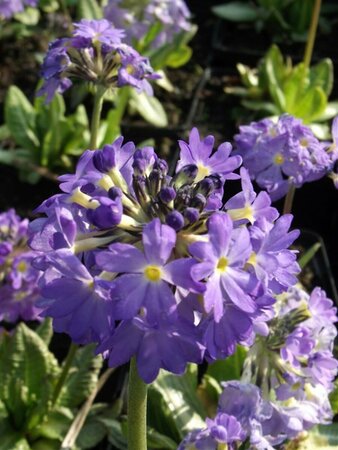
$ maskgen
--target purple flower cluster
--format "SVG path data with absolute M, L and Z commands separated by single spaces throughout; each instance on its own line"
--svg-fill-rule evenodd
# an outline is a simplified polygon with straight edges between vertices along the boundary
M 307 430 L 317 424 L 328 424 L 332 419 L 332 412 L 328 396 L 333 389 L 333 380 L 337 374 L 338 362 L 333 355 L 333 346 L 337 331 L 335 326 L 337 309 L 333 307 L 333 303 L 320 288 L 315 288 L 310 295 L 300 288 L 293 287 L 279 297 L 275 306 L 277 315 L 269 324 L 271 333 L 266 337 L 259 337 L 250 349 L 246 359 L 243 380 L 254 383 L 260 386 L 265 398 L 275 398 L 272 403 L 273 411 L 269 434 L 286 438 L 295 438 L 302 430 Z
M 28 227 L 28 219 L 22 220 L 18 217 L 13 209 L 0 214 L 0 321 L 4 321 L 14 323 L 20 319 L 27 321 L 38 319 L 40 309 L 35 305 L 39 297 L 39 291 L 37 283 L 41 273 L 31 265 L 32 261 L 38 256 L 37 252 L 31 250 L 27 247 Z
M 152 27 L 159 25 L 159 31 L 155 38 L 151 43 L 151 48 L 155 49 L 171 42 L 176 35 L 181 32 L 188 31 L 191 29 L 190 18 L 191 14 L 184 0 L 147 0 L 144 2 L 136 2 L 132 6 L 130 1 L 118 0 L 110 0 L 105 9 L 105 17 L 116 26 L 125 29 L 126 33 L 126 41 L 131 45 L 144 38 Z
M 255 195 L 246 169 L 241 169 L 240 175 L 233 173 L 241 164 L 240 156 L 230 156 L 231 144 L 223 143 L 214 151 L 214 139 L 211 135 L 201 140 L 197 129 L 192 129 L 188 142 L 180 141 L 181 154 L 175 175 L 169 176 L 167 163 L 158 157 L 152 147 L 136 148 L 132 142 L 124 142 L 122 137 L 100 150 L 86 151 L 79 160 L 75 174 L 61 176 L 61 193 L 45 201 L 36 211 L 46 214 L 32 223 L 30 244 L 33 249 L 44 253 L 34 264 L 45 273 L 40 282 L 44 301 L 38 304 L 45 309 L 44 315 L 53 317 L 55 330 L 66 332 L 78 343 L 98 342 L 98 351 L 108 357 L 110 366 L 117 366 L 136 356 L 139 373 L 146 382 L 152 382 L 161 367 L 179 375 L 184 371 L 187 362 L 200 362 L 204 356 L 210 361 L 232 355 L 238 343 L 251 345 L 256 333 L 268 334 L 267 322 L 274 316 L 274 297 L 296 282 L 295 274 L 299 271 L 295 253 L 287 248 L 298 235 L 298 231 L 289 231 L 291 215 L 280 216 L 265 192 Z M 242 191 L 224 203 L 226 181 L 238 178 L 242 181 Z
M 304 183 L 320 179 L 331 171 L 334 163 L 338 156 L 337 151 L 333 151 L 332 143 L 320 142 L 314 135 L 310 128 L 302 124 L 301 120 L 295 118 L 289 115 L 281 115 L 276 123 L 267 118 L 258 122 L 254 122 L 247 126 L 240 126 L 240 133 L 234 137 L 236 146 L 235 153 L 241 155 L 243 159 L 243 164 L 249 172 L 251 179 L 255 180 L 260 187 L 268 192 L 273 200 L 277 200 L 285 195 L 292 185 L 299 189 Z M 333 132 L 337 127 L 337 123 L 333 128 Z
M 50 43 L 49 49 L 44 59 L 41 72 L 44 83 L 38 94 L 46 96 L 46 101 L 50 102 L 56 92 L 63 93 L 72 85 L 72 79 L 84 80 L 108 89 L 117 87 L 132 86 L 139 92 L 144 91 L 151 95 L 153 90 L 147 79 L 158 78 L 149 63 L 148 59 L 143 57 L 135 50 L 120 40 L 126 35 L 122 29 L 115 28 L 112 23 L 105 19 L 97 20 L 82 19 L 79 23 L 74 24 L 73 37 L 58 39 Z
M 24 11 L 25 6 L 36 7 L 38 2 L 38 0 L 0 0 L 0 19 L 9 19 L 16 14 L 21 12 Z

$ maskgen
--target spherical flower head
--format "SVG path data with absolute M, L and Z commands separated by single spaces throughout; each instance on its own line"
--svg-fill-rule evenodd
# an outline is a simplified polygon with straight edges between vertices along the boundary
M 106 89 L 120 87 L 127 85 L 133 86 L 138 92 L 145 91 L 151 96 L 152 90 L 147 80 L 159 78 L 154 72 L 147 58 L 141 57 L 137 51 L 121 41 L 125 34 L 123 30 L 114 27 L 112 23 L 105 19 L 97 20 L 83 19 L 79 22 L 74 24 L 73 36 L 69 38 L 59 39 L 52 42 L 43 63 L 41 74 L 44 80 L 42 88 L 38 91 L 38 95 L 47 95 L 46 101 L 50 102 L 56 92 L 62 93 L 71 86 L 73 80 L 85 80 Z
M 253 122 L 248 126 L 240 127 L 240 133 L 235 136 L 236 148 L 235 153 L 243 156 L 243 164 L 248 170 L 252 179 L 256 181 L 260 187 L 267 190 L 273 200 L 277 200 L 285 195 L 291 185 L 299 187 L 305 183 L 318 179 L 325 175 L 332 166 L 325 144 L 318 141 L 311 129 L 302 124 L 300 120 L 288 115 L 281 115 L 276 124 L 267 118 L 259 122 Z
M 147 0 L 131 6 L 129 3 L 123 0 L 110 0 L 105 8 L 104 13 L 105 17 L 116 25 L 126 30 L 126 42 L 131 45 L 145 37 L 150 27 L 157 23 L 161 25 L 160 30 L 156 36 L 148 45 L 152 49 L 156 49 L 173 40 L 177 34 L 191 30 L 191 25 L 190 21 L 191 15 L 186 3 L 182 0 Z
M 187 363 L 227 357 L 235 351 L 237 344 L 252 345 L 256 331 L 265 336 L 269 334 L 269 323 L 274 315 L 274 296 L 278 286 L 292 284 L 295 261 L 290 257 L 288 248 L 296 234 L 288 231 L 292 216 L 279 218 L 264 196 L 256 196 L 246 173 L 241 173 L 243 191 L 238 202 L 233 199 L 228 213 L 223 210 L 222 192 L 226 181 L 240 177 L 233 172 L 240 163 L 240 157 L 221 159 L 231 151 L 229 145 L 220 145 L 216 153 L 212 154 L 213 138 L 201 139 L 196 129 L 191 135 L 189 145 L 180 143 L 182 149 L 179 166 L 172 177 L 168 172 L 168 164 L 158 157 L 152 146 L 135 149 L 134 144 L 119 138 L 102 149 L 84 152 L 77 165 L 75 173 L 61 176 L 61 192 L 44 202 L 36 211 L 46 216 L 34 221 L 31 228 L 30 246 L 43 254 L 33 264 L 44 273 L 40 283 L 44 300 L 38 303 L 45 315 L 53 318 L 54 329 L 68 333 L 76 343 L 98 342 L 98 351 L 107 357 L 111 366 L 123 364 L 135 355 L 140 375 L 148 383 L 156 377 L 160 368 L 179 374 L 184 372 Z M 246 202 L 253 211 L 253 220 L 232 218 L 230 211 L 246 208 Z M 209 172 L 198 176 L 198 161 L 194 155 L 196 149 Z M 263 215 L 264 223 L 259 222 L 259 212 Z M 270 271 L 268 260 L 274 264 Z
M 24 7 L 26 6 L 35 7 L 37 6 L 38 0 L 1 0 L 0 3 L 0 19 L 9 19 L 16 14 L 21 12 L 24 11 Z

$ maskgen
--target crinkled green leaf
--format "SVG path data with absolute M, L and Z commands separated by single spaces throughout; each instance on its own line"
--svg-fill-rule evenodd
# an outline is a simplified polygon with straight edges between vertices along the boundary
M 89 418 L 85 423 L 76 441 L 77 446 L 82 449 L 92 449 L 102 441 L 107 434 L 107 430 L 105 426 L 99 421 L 94 418 Z
M 95 345 L 88 345 L 78 349 L 76 353 L 75 357 L 67 378 L 62 389 L 57 404 L 71 408 L 75 407 L 82 403 L 90 394 L 96 386 L 100 369 L 102 365 L 102 357 L 94 355 Z
M 174 422 L 178 436 L 182 439 L 188 432 L 204 426 L 205 411 L 201 402 L 196 395 L 197 389 L 197 366 L 190 365 L 184 375 L 180 376 L 176 376 L 162 370 L 157 378 L 151 386 L 149 394 L 153 391 L 159 394 L 163 401 L 161 406 L 170 411 L 171 420 Z M 165 430 L 159 429 L 158 426 L 153 426 L 161 433 L 167 434 Z M 158 414 L 155 410 L 153 414 Z
M 322 115 L 326 108 L 327 102 L 327 98 L 322 88 L 318 87 L 309 88 L 305 94 L 300 100 L 297 105 L 293 110 L 293 114 L 297 117 L 302 118 L 305 124 L 307 124 L 315 120 Z
M 49 346 L 51 340 L 53 335 L 52 319 L 50 318 L 45 318 L 39 325 L 36 329 L 35 331 L 46 345 L 47 346 Z
M 48 413 L 47 420 L 41 423 L 34 431 L 36 437 L 42 437 L 50 439 L 56 439 L 61 440 L 66 434 L 73 420 L 74 416 L 71 410 L 67 408 L 63 407 L 57 407 L 57 408 Z
M 27 7 L 24 11 L 19 13 L 15 14 L 15 19 L 25 25 L 32 26 L 37 25 L 38 22 L 40 18 L 40 13 L 38 8 L 36 8 Z
M 11 86 L 7 93 L 5 101 L 5 121 L 10 131 L 11 135 L 18 145 L 34 151 L 40 144 L 35 129 L 35 120 L 36 114 L 32 105 L 22 91 L 17 86 Z
M 170 53 L 170 54 L 166 60 L 166 64 L 168 67 L 175 68 L 181 67 L 189 61 L 192 55 L 192 50 L 189 46 L 185 45 L 183 45 L 176 50 Z

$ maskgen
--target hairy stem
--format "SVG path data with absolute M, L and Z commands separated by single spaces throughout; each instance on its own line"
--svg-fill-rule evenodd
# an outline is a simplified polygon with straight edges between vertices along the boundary
M 147 385 L 140 377 L 138 373 L 135 357 L 132 357 L 130 364 L 128 395 L 128 450 L 147 450 L 147 429 L 146 424 L 147 402 Z

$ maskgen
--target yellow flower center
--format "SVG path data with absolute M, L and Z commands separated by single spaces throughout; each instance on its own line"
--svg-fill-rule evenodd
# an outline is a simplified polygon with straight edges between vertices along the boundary
M 195 179 L 195 182 L 198 182 L 202 180 L 209 175 L 210 175 L 210 169 L 202 164 L 199 164 L 197 165 L 198 169 L 197 175 Z
M 310 144 L 309 143 L 307 139 L 305 138 L 301 139 L 300 142 L 301 146 L 306 147 Z
M 254 220 L 253 209 L 250 204 L 245 206 L 246 207 L 241 208 L 228 210 L 227 212 L 234 221 L 239 220 L 246 219 L 253 223 Z
M 147 280 L 153 282 L 158 282 L 161 278 L 161 271 L 160 267 L 151 265 L 149 266 L 147 266 L 144 271 L 144 274 Z
M 248 260 L 247 259 L 247 263 L 252 265 L 254 266 L 256 264 L 257 260 L 257 256 L 255 252 L 252 252 Z
M 227 258 L 223 257 L 221 257 L 218 261 L 217 268 L 220 272 L 224 272 L 226 269 L 228 265 L 228 261 Z
M 20 261 L 17 266 L 17 270 L 22 273 L 23 273 L 27 270 L 27 266 L 26 262 L 22 261 Z
M 274 156 L 274 163 L 277 165 L 282 165 L 284 162 L 284 158 L 282 154 L 278 153 Z

